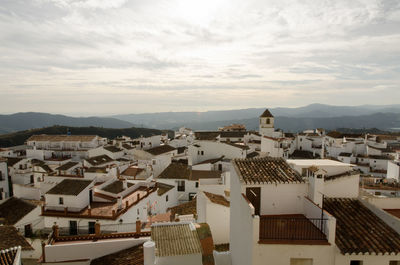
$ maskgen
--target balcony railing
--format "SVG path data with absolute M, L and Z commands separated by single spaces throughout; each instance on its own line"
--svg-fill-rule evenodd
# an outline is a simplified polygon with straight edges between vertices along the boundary
M 302 215 L 294 215 L 289 216 L 260 216 L 260 241 L 279 241 L 283 240 L 294 241 L 327 241 L 326 235 L 324 234 L 326 227 L 327 219 L 311 218 L 307 218 Z

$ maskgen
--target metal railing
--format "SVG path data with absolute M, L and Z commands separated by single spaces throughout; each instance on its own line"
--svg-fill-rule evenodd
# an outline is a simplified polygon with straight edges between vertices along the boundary
M 314 218 L 298 217 L 282 217 L 260 216 L 260 240 L 319 240 L 323 241 L 327 239 L 324 233 L 327 221 L 327 219 Z

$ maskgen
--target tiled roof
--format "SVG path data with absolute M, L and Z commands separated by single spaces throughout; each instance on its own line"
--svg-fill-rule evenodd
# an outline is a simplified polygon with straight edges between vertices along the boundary
M 68 195 L 73 195 L 75 196 L 79 194 L 88 186 L 92 183 L 92 180 L 84 180 L 68 179 L 64 179 L 59 183 L 47 192 L 46 194 Z
M 131 150 L 135 148 L 135 147 L 132 146 L 128 144 L 123 144 L 122 147 L 128 150 Z
M 352 153 L 341 152 L 339 155 L 339 156 L 350 157 L 352 156 Z
M 96 166 L 97 166 L 114 161 L 113 159 L 106 155 L 99 155 L 101 156 L 97 156 L 90 158 L 89 158 L 85 160 L 91 164 L 91 165 Z
M 108 146 L 107 146 L 102 147 L 106 150 L 110 152 L 115 153 L 122 151 L 123 150 L 115 146 L 110 145 Z
M 164 183 L 157 183 L 157 188 L 158 188 L 157 192 L 158 196 L 161 196 L 170 190 L 174 188 L 175 188 L 175 186 L 166 184 Z
M 222 172 L 218 171 L 194 170 L 190 170 L 192 169 L 187 165 L 182 163 L 176 162 L 172 162 L 158 177 L 158 178 L 163 179 L 183 179 L 195 181 L 196 180 L 208 178 L 220 178 Z
M 21 199 L 15 197 L 11 197 L 0 205 L 0 218 L 4 218 L 4 224 L 9 225 L 13 225 L 16 223 L 29 213 L 36 208 L 36 205 L 32 204 Z
M 250 149 L 249 146 L 238 144 L 223 142 L 226 144 L 234 147 L 239 148 L 243 150 L 247 150 Z
M 313 152 L 302 150 L 295 150 L 290 156 L 291 159 L 314 159 L 315 157 L 314 158 Z M 317 155 L 316 153 L 316 157 L 320 157 Z
M 14 158 L 11 157 L 7 158 L 7 165 L 10 167 L 14 165 L 23 159 L 24 158 Z
M 216 140 L 216 139 L 220 134 L 222 132 L 210 131 L 197 131 L 199 132 L 195 132 L 195 138 L 198 140 Z
M 156 247 L 156 255 L 160 257 L 183 255 L 188 255 L 193 254 L 202 253 L 202 249 L 200 243 L 199 237 L 195 228 L 193 224 L 175 223 L 177 224 L 159 225 L 153 225 L 151 229 L 151 235 L 152 239 L 155 243 Z M 194 229 L 191 228 L 192 225 Z
M 136 177 L 139 174 L 144 170 L 143 168 L 139 168 L 136 166 L 133 166 L 129 167 L 122 172 L 121 175 Z
M 293 170 L 283 158 L 278 158 L 267 157 L 263 158 L 243 159 L 235 159 L 233 163 L 240 178 L 247 184 L 279 183 L 301 183 L 305 181 L 302 178 L 297 172 Z
M 351 171 L 350 171 L 339 174 L 329 176 L 325 176 L 324 180 L 327 181 L 336 179 L 346 177 L 355 175 L 359 175 L 361 173 L 357 170 L 353 170 Z
M 196 165 L 205 164 L 213 164 L 220 161 L 224 158 L 224 156 L 220 156 L 222 157 L 211 159 L 209 159 L 196 164 Z
M 266 109 L 261 115 L 260 117 L 274 117 L 268 109 Z
M 20 234 L 18 232 L 14 226 L 10 225 L 3 225 L 5 226 L 0 226 L 0 250 L 5 249 L 7 249 L 18 246 L 21 246 L 22 250 L 33 250 L 32 246 L 28 243 L 26 239 Z
M 356 199 L 344 199 L 330 198 L 324 200 L 323 208 L 336 218 L 336 244 L 342 254 L 358 254 L 360 253 L 379 254 L 391 253 L 400 254 L 400 235 L 379 218 L 359 201 Z
M 206 192 L 204 190 L 204 193 L 210 201 L 216 204 L 219 204 L 228 207 L 230 207 L 230 202 L 226 200 L 226 198 L 224 196 L 212 193 Z
M 174 218 L 176 214 L 181 215 L 186 215 L 191 214 L 195 215 L 197 212 L 197 207 L 196 198 L 194 198 L 194 199 L 188 202 L 181 204 L 177 206 L 173 207 L 170 208 L 172 218 Z
M 92 173 L 107 173 L 107 168 L 105 167 L 89 167 L 91 168 L 87 168 L 85 171 L 85 172 Z
M 18 264 L 14 262 L 17 255 L 18 249 L 18 247 L 11 247 L 13 248 L 3 249 L 0 248 L 0 264 L 3 265 L 9 265 Z
M 78 141 L 83 142 L 87 141 L 91 141 L 97 136 L 95 135 L 49 135 L 44 134 L 40 135 L 34 135 L 27 139 L 29 140 L 26 141 L 45 141 L 54 142 L 67 141 L 65 142 Z
M 102 190 L 112 193 L 117 194 L 123 191 L 123 181 L 117 180 L 104 187 Z M 135 184 L 129 183 L 127 183 L 127 186 L 128 188 L 134 185 Z
M 161 146 L 154 147 L 150 149 L 146 150 L 145 151 L 153 155 L 158 155 L 162 154 L 176 150 L 177 149 L 169 145 L 159 145 Z
M 247 132 L 245 131 L 221 131 L 220 133 L 220 137 L 223 138 L 243 138 L 246 133 L 247 135 Z
M 60 170 L 64 171 L 69 169 L 77 165 L 78 164 L 80 163 L 77 162 L 67 162 L 67 163 L 60 166 L 61 167 L 56 168 L 56 170 Z
M 126 249 L 104 256 L 95 259 L 91 261 L 90 265 L 144 265 L 143 246 L 142 244 L 136 246 Z
M 254 158 L 260 155 L 259 154 L 259 153 L 255 151 L 254 152 L 248 153 L 246 156 L 246 158 Z

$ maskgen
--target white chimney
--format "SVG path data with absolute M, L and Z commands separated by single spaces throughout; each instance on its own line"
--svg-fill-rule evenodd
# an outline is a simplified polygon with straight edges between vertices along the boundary
M 155 242 L 153 241 L 148 241 L 143 244 L 144 263 L 144 265 L 154 265 L 155 263 Z

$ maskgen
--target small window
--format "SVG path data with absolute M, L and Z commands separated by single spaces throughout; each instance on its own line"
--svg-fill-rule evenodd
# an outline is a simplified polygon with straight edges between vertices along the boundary
M 141 210 L 137 209 L 137 215 L 140 215 L 140 211 Z
M 350 260 L 350 265 L 362 265 L 363 263 L 363 261 L 359 260 L 352 260 L 351 262 Z
M 177 191 L 178 190 L 180 192 L 184 192 L 185 190 L 185 181 L 178 181 Z
M 152 163 L 154 165 L 156 165 L 156 160 L 153 160 Z
M 204 155 L 204 151 L 201 151 L 201 155 Z
M 166 195 L 166 202 L 168 202 L 168 195 Z
M 199 149 L 198 151 L 198 155 L 202 154 L 201 153 Z
M 64 203 L 63 197 L 59 197 L 59 204 L 61 205 L 65 204 Z
M 88 222 L 88 233 L 91 234 L 95 234 L 95 222 Z
M 270 118 L 266 119 L 266 124 L 270 124 L 270 119 L 268 119 Z
M 196 188 L 200 187 L 199 186 L 199 182 L 196 182 L 195 185 Z
M 302 140 L 304 139 L 300 138 L 300 142 L 302 142 Z
M 24 227 L 24 233 L 25 237 L 31 237 L 33 233 L 32 229 L 32 225 L 30 224 L 26 225 Z

